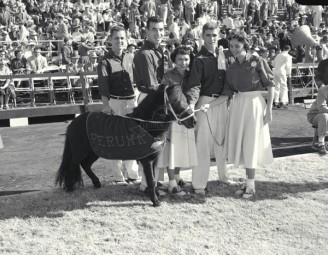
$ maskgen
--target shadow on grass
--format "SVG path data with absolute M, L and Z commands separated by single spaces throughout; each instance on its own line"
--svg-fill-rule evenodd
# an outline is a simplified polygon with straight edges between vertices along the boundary
M 301 154 L 310 153 L 315 151 L 311 148 L 312 141 L 312 137 L 282 137 L 284 138 L 278 137 L 272 137 L 271 140 L 273 151 L 273 155 L 275 158 Z
M 256 181 L 256 194 L 255 201 L 266 200 L 282 200 L 286 199 L 290 196 L 297 195 L 298 193 L 309 192 L 316 192 L 316 191 L 328 189 L 328 182 L 312 182 L 296 183 L 280 182 L 260 181 Z M 240 196 L 235 195 L 234 192 L 239 189 L 235 187 L 228 187 L 224 185 L 219 185 L 218 182 L 212 181 L 214 182 L 209 182 L 208 186 L 209 192 L 205 197 L 229 197 L 240 198 Z
M 19 191 L 15 190 L 17 191 L 0 191 L 0 197 L 3 196 L 15 195 L 20 194 L 39 191 L 41 190 L 17 190 Z
M 150 207 L 151 203 L 146 195 L 139 191 L 139 186 L 129 186 L 125 187 L 119 186 L 104 185 L 101 189 L 96 190 L 89 186 L 76 190 L 71 193 L 67 193 L 60 189 L 55 189 L 42 192 L 38 192 L 7 196 L 0 197 L 0 219 L 39 217 L 54 218 L 63 217 L 67 211 L 71 211 L 85 209 L 92 207 L 130 207 L 132 208 L 137 206 Z M 317 182 L 297 183 L 279 182 L 257 181 L 256 186 L 257 192 L 255 201 L 268 200 L 283 200 L 291 196 L 304 192 L 313 192 L 328 189 L 328 182 Z M 216 181 L 210 181 L 208 184 L 209 193 L 204 196 L 193 194 L 188 194 L 184 196 L 168 195 L 160 197 L 160 201 L 173 204 L 182 203 L 197 204 L 203 203 L 208 199 L 214 197 L 241 199 L 233 193 L 238 189 L 235 187 L 229 187 L 225 185 L 221 185 Z

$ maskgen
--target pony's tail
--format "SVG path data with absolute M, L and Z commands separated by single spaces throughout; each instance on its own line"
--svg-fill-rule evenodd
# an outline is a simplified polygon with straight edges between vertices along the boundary
M 55 184 L 61 186 L 59 187 L 63 187 L 66 191 L 73 191 L 76 187 L 80 187 L 83 186 L 83 181 L 81 173 L 81 168 L 79 162 L 74 162 L 73 157 L 72 151 L 69 140 L 68 133 L 67 133 L 61 165 L 60 166 L 56 176 Z

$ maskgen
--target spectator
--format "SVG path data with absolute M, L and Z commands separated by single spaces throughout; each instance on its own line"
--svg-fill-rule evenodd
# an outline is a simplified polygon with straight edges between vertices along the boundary
M 28 72 L 37 73 L 42 73 L 47 70 L 46 69 L 48 66 L 47 59 L 41 55 L 41 48 L 38 46 L 34 47 L 33 56 L 27 59 L 27 64 L 26 64 Z
M 68 30 L 68 26 L 67 25 L 64 21 L 64 16 L 62 14 L 58 14 L 58 22 L 59 22 L 57 31 L 54 35 L 57 40 L 64 40 L 64 38 L 69 36 Z M 58 44 L 58 50 L 61 50 L 61 48 L 63 44 L 64 43 L 60 42 Z
M 140 8 L 141 13 L 146 17 L 144 18 L 148 18 L 156 15 L 156 6 L 154 0 L 145 0 Z
M 11 27 L 11 31 L 9 32 L 9 36 L 12 41 L 16 41 L 19 40 L 19 26 L 18 26 L 14 24 Z
M 23 54 L 22 50 L 20 49 L 16 50 L 15 51 L 15 58 L 12 59 L 10 65 L 11 70 L 13 73 L 14 74 L 20 74 L 25 72 L 26 66 L 27 61 Z
M 274 95 L 274 99 L 273 103 L 274 107 L 279 108 L 287 108 L 288 102 L 288 93 L 287 78 L 291 77 L 292 63 L 292 58 L 289 54 L 290 49 L 291 49 L 289 45 L 284 45 L 280 54 L 278 54 L 274 60 L 273 65 L 274 82 L 275 86 Z
M 173 34 L 173 38 L 178 38 L 176 39 L 180 38 L 180 29 L 178 23 L 178 18 L 174 18 L 172 23 L 169 28 L 169 32 L 171 35 L 171 33 Z
M 223 31 L 220 31 L 220 39 L 218 41 L 218 47 L 221 46 L 225 49 L 228 49 L 229 47 L 229 42 L 226 36 L 226 34 L 225 30 L 221 30 Z
M 80 59 L 80 63 L 84 64 L 89 62 L 89 51 L 91 50 L 95 50 L 95 49 L 91 44 L 87 42 L 87 38 L 84 34 L 81 38 L 81 41 L 78 46 L 78 52 L 81 58 Z
M 11 79 L 0 79 L 0 110 L 5 109 L 9 109 L 9 103 L 10 95 L 13 99 L 14 104 L 13 102 L 14 107 L 16 107 L 16 97 L 14 84 L 12 83 Z M 8 66 L 7 65 L 7 61 L 2 55 L 0 58 L 0 76 L 3 75 L 11 75 L 12 73 Z
M 229 13 L 227 16 L 227 14 L 223 14 L 223 18 L 222 25 L 225 26 L 226 31 L 226 35 L 227 33 L 229 36 L 229 31 L 234 28 L 234 21 Z
M 316 134 L 313 140 L 313 147 L 317 150 L 320 155 L 327 155 L 327 149 L 325 145 L 325 137 L 328 130 L 328 109 L 327 105 L 328 99 L 328 86 L 326 86 L 328 83 L 328 76 L 327 78 L 328 70 L 328 60 L 326 59 L 319 63 L 317 72 L 316 76 L 316 80 L 319 87 L 317 98 L 313 103 L 307 115 L 308 120 L 317 130 Z
M 72 46 L 72 42 L 70 38 L 69 37 L 65 37 L 64 40 L 64 44 L 61 50 L 61 54 L 62 62 L 63 65 L 66 65 L 66 70 L 68 67 L 68 65 L 71 65 L 71 58 L 73 51 Z
M 179 34 L 180 32 L 180 38 L 184 37 L 187 31 L 190 27 L 187 23 L 186 23 L 184 18 L 180 18 L 179 21 L 178 25 L 180 29 Z

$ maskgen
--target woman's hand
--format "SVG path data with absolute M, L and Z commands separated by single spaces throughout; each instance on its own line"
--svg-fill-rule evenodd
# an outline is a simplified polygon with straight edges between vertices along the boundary
M 114 115 L 114 112 L 112 108 L 108 105 L 109 106 L 103 107 L 105 108 L 101 111 L 105 114 L 110 115 Z
M 266 113 L 264 117 L 264 125 L 265 125 L 272 122 L 272 109 L 268 109 L 267 108 Z
M 205 113 L 209 110 L 210 106 L 210 104 L 205 104 L 201 106 L 200 109 L 201 111 Z

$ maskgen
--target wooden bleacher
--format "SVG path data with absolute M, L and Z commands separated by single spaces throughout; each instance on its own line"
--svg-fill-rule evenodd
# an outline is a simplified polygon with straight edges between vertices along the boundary
M 96 85 L 90 87 L 87 81 L 89 79 L 93 79 L 97 78 L 97 72 L 87 72 L 78 74 L 62 73 L 58 73 L 29 74 L 13 75 L 3 75 L 1 79 L 10 79 L 13 81 L 27 81 L 29 85 L 25 87 L 16 88 L 16 92 L 18 96 L 21 94 L 29 94 L 28 105 L 20 105 L 19 103 L 17 108 L 13 108 L 6 110 L 0 110 L 0 120 L 7 119 L 24 118 L 57 115 L 79 114 L 84 112 L 98 110 L 102 109 L 101 100 L 94 100 L 94 96 L 92 93 L 92 89 L 98 89 Z M 55 98 L 61 93 L 67 94 L 67 101 L 57 102 Z M 46 95 L 47 102 L 39 103 L 36 99 L 38 95 Z M 81 94 L 80 100 L 77 102 L 74 97 L 73 90 L 76 92 Z M 80 79 L 79 86 L 72 85 L 72 80 Z M 36 82 L 44 82 L 44 84 L 40 86 L 35 86 Z

